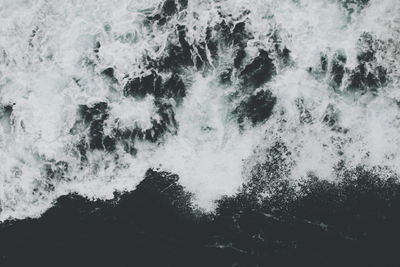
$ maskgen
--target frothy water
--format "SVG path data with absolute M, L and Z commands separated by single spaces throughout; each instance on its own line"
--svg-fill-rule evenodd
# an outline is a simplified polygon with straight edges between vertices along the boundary
M 40 216 L 61 195 L 77 193 L 90 198 L 111 199 L 115 191 L 133 191 L 150 167 L 180 175 L 180 184 L 194 194 L 194 205 L 212 212 L 215 201 L 222 196 L 234 194 L 248 178 L 248 168 L 265 159 L 265 150 L 279 142 L 285 144 L 290 170 L 283 178 L 295 182 L 312 175 L 331 180 L 335 180 L 338 166 L 374 168 L 379 165 L 382 177 L 386 172 L 400 174 L 400 95 L 399 91 L 400 59 L 400 2 L 395 0 L 347 1 L 322 0 L 192 1 L 90 1 L 30 1 L 0 0 L 0 143 L 0 221 Z

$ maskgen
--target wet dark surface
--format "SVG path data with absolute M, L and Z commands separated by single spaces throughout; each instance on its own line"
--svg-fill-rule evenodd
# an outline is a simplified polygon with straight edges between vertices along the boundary
M 215 212 L 211 214 L 197 210 L 192 203 L 193 196 L 184 190 L 177 175 L 149 169 L 143 180 L 133 192 L 116 193 L 112 201 L 92 201 L 77 195 L 62 196 L 41 218 L 10 221 L 0 224 L 0 266 L 171 266 L 250 267 L 273 266 L 353 266 L 399 266 L 398 245 L 400 238 L 400 184 L 397 176 L 381 178 L 380 173 L 391 173 L 382 166 L 369 171 L 359 166 L 348 170 L 344 161 L 338 164 L 333 182 L 319 179 L 311 173 L 298 184 L 287 179 L 294 164 L 284 143 L 279 141 L 262 154 L 265 158 L 250 168 L 250 177 L 235 196 L 224 197 L 217 202 Z M 101 102 L 79 106 L 76 124 L 71 130 L 71 134 L 78 134 L 82 128 L 85 133 L 75 147 L 84 167 L 87 160 L 87 151 L 100 150 L 107 153 L 115 151 L 118 145 L 133 156 L 137 156 L 136 142 L 141 140 L 161 145 L 165 136 L 178 134 L 179 125 L 174 115 L 189 92 L 191 81 L 190 71 L 203 74 L 214 71 L 228 48 L 234 52 L 215 81 L 222 86 L 232 86 L 236 91 L 228 98 L 234 104 L 227 119 L 235 121 L 243 129 L 265 123 L 272 115 L 279 101 L 267 87 L 277 73 L 292 65 L 291 50 L 283 45 L 278 31 L 269 34 L 270 49 L 259 48 L 253 56 L 247 51 L 248 42 L 254 38 L 248 30 L 247 9 L 237 18 L 229 14 L 218 13 L 220 20 L 215 25 L 208 27 L 205 36 L 193 44 L 187 37 L 187 27 L 178 23 L 170 26 L 173 16 L 184 13 L 188 4 L 188 0 L 164 0 L 152 15 L 145 18 L 148 25 L 173 28 L 164 54 L 143 60 L 143 72 L 125 78 L 121 94 L 127 99 L 140 101 L 149 96 L 154 98 L 156 117 L 151 117 L 151 128 L 132 127 L 128 130 L 116 127 L 105 133 L 105 125 L 109 117 L 109 103 Z M 381 41 L 368 32 L 359 37 L 355 68 L 349 68 L 345 51 L 341 49 L 321 51 L 320 62 L 308 68 L 308 73 L 318 80 L 326 79 L 335 93 L 376 94 L 388 81 L 387 70 L 378 64 L 377 51 Z M 304 99 L 298 98 L 295 102 L 300 124 L 311 124 L 318 119 L 332 131 L 346 134 L 347 130 L 339 125 L 340 113 L 329 103 L 321 119 L 313 117 Z M 53 160 L 42 166 L 43 186 L 49 192 L 54 191 L 55 182 L 67 180 L 68 162 Z M 338 0 L 349 14 L 360 11 L 368 5 L 368 0 Z M 0 119 L 12 125 L 13 105 L 0 107 Z M 98 71 L 103 78 L 117 83 L 116 72 L 110 67 Z M 102 44 L 96 42 L 93 49 L 98 54 Z
M 371 173 L 361 169 L 343 171 L 345 178 L 338 184 L 319 180 L 312 176 L 297 193 L 284 181 L 277 187 L 278 180 L 273 181 L 275 190 L 271 196 L 260 202 L 257 197 L 268 184 L 262 185 L 255 179 L 247 184 L 244 190 L 233 197 L 226 197 L 220 200 L 215 214 L 207 215 L 193 210 L 190 203 L 191 196 L 177 183 L 178 176 L 149 170 L 145 178 L 133 192 L 120 194 L 110 201 L 90 201 L 80 196 L 72 195 L 59 198 L 55 206 L 46 212 L 41 218 L 3 223 L 0 227 L 0 266 L 247 266 L 398 266 L 397 242 L 400 237 L 399 225 L 400 221 L 400 184 L 393 179 L 384 181 Z M 276 166 L 270 161 L 271 168 L 263 171 L 272 172 Z M 276 151 L 285 151 L 277 145 Z

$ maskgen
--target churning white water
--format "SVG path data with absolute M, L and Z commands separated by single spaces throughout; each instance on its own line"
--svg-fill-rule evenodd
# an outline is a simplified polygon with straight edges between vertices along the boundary
M 335 168 L 342 163 L 349 167 L 362 166 L 369 168 L 380 166 L 381 170 L 400 174 L 400 2 L 396 0 L 372 0 L 362 8 L 355 4 L 351 12 L 338 0 L 191 0 L 186 9 L 173 15 L 164 28 L 145 23 L 145 18 L 160 8 L 160 2 L 155 0 L 100 0 L 96 1 L 0 0 L 0 212 L 0 221 L 40 216 L 61 195 L 76 193 L 92 198 L 111 199 L 115 191 L 133 190 L 150 167 L 178 174 L 182 185 L 195 196 L 195 205 L 206 210 L 212 210 L 214 201 L 224 195 L 234 194 L 246 179 L 246 164 L 263 160 L 264 156 L 259 148 L 267 148 L 277 142 L 284 142 L 289 152 L 293 165 L 287 179 L 300 180 L 312 174 L 325 179 L 335 179 Z M 240 127 L 231 113 L 239 99 L 231 96 L 238 90 L 235 81 L 231 85 L 221 84 L 217 77 L 230 61 L 234 52 L 230 47 L 223 47 L 217 65 L 207 50 L 211 71 L 201 73 L 192 67 L 185 68 L 186 95 L 175 110 L 178 126 L 176 134 L 168 134 L 159 142 L 138 141 L 135 145 L 137 154 L 128 153 L 119 144 L 112 152 L 96 149 L 87 151 L 86 160 L 83 164 L 75 145 L 89 132 L 88 128 L 79 124 L 79 106 L 102 102 L 108 103 L 109 115 L 104 122 L 104 131 L 111 133 L 113 128 L 132 130 L 136 127 L 150 130 L 153 120 L 160 120 L 153 95 L 148 95 L 140 100 L 123 96 L 123 88 L 129 78 L 142 73 L 145 56 L 155 58 L 162 55 L 169 43 L 173 41 L 174 24 L 185 24 L 187 43 L 193 44 L 205 38 L 207 27 L 221 23 L 221 12 L 246 23 L 245 30 L 254 37 L 246 42 L 247 63 L 262 49 L 269 50 L 273 45 L 269 39 L 274 32 L 279 35 L 279 42 L 290 50 L 290 64 L 277 65 L 277 74 L 257 90 L 270 90 L 277 99 L 271 117 L 261 124 Z M 346 55 L 345 67 L 352 70 L 358 65 L 357 56 L 363 48 L 358 39 L 367 32 L 377 40 L 375 58 L 368 67 L 380 66 L 386 69 L 387 81 L 376 90 L 368 90 L 362 93 L 346 90 L 350 74 L 345 71 L 343 81 L 339 86 L 332 86 L 332 75 L 323 75 L 320 67 L 321 55 L 326 55 L 328 68 L 332 68 L 332 60 L 339 52 Z M 60 179 L 48 178 L 48 165 L 63 172 Z M 333 114 L 336 130 L 326 123 L 325 118 L 329 112 Z M 114 80 L 104 76 L 102 71 L 110 67 L 114 68 Z

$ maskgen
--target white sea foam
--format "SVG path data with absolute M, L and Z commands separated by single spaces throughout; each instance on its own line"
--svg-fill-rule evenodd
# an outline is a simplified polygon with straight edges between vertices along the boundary
M 271 117 L 265 124 L 240 130 L 231 114 L 232 106 L 229 96 L 235 89 L 220 86 L 216 81 L 217 69 L 206 77 L 189 71 L 186 78 L 190 85 L 183 103 L 175 110 L 179 128 L 176 136 L 167 136 L 161 145 L 138 141 L 136 158 L 118 147 L 115 152 L 88 151 L 87 162 L 83 167 L 76 152 L 75 144 L 87 129 L 75 134 L 70 132 L 78 118 L 78 106 L 103 101 L 109 104 L 110 116 L 106 122 L 106 131 L 117 125 L 124 129 L 149 128 L 155 115 L 154 100 L 151 96 L 139 101 L 122 97 L 123 77 L 141 72 L 143 54 L 157 55 L 162 53 L 170 37 L 168 26 L 161 30 L 143 25 L 144 14 L 157 7 L 158 1 L 138 0 L 90 1 L 0 0 L 0 105 L 14 105 L 10 121 L 3 116 L 0 126 L 0 220 L 40 216 L 61 195 L 75 192 L 91 198 L 112 198 L 115 190 L 134 190 L 148 168 L 157 168 L 178 174 L 184 187 L 195 194 L 195 204 L 207 210 L 212 210 L 214 201 L 225 194 L 230 195 L 236 192 L 245 178 L 243 165 L 257 147 L 268 147 L 278 140 L 284 142 L 290 151 L 294 166 L 288 178 L 301 179 L 312 173 L 326 179 L 333 179 L 334 168 L 341 160 L 350 166 L 386 166 L 400 175 L 400 115 L 396 101 L 400 100 L 399 86 L 400 46 L 400 3 L 395 0 L 370 1 L 368 7 L 351 15 L 335 0 L 279 0 L 190 1 L 186 13 L 172 18 L 171 25 L 179 21 L 187 26 L 187 37 L 190 44 L 204 37 L 207 26 L 219 23 L 218 9 L 239 19 L 245 9 L 251 12 L 243 19 L 255 38 L 249 42 L 247 51 L 255 56 L 259 47 L 269 48 L 268 35 L 277 29 L 283 44 L 291 50 L 293 65 L 279 70 L 277 75 L 267 86 L 277 98 L 277 104 Z M 379 64 L 387 68 L 392 81 L 384 88 L 380 88 L 376 96 L 357 96 L 330 89 L 328 78 L 316 78 L 306 70 L 318 64 L 321 52 L 333 53 L 337 48 L 345 51 L 349 68 L 356 66 L 357 40 L 364 31 L 371 32 L 384 42 L 377 55 Z M 69 168 L 66 178 L 52 183 L 52 190 L 42 169 L 44 164 L 53 164 L 58 161 L 68 162 Z M 347 133 L 333 131 L 322 122 L 328 107 L 333 107 L 338 115 L 338 123 Z M 311 114 L 312 124 L 300 123 L 297 102 L 300 97 Z M 113 83 L 103 77 L 99 72 L 113 66 L 118 83 Z M 97 56 L 93 51 L 97 41 L 101 44 Z M 231 50 L 227 49 L 224 57 L 230 57 Z M 262 156 L 252 158 L 262 160 Z

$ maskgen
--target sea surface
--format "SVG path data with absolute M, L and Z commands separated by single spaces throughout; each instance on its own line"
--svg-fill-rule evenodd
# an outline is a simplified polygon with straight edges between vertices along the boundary
M 400 0 L 145 0 L 0 0 L 0 266 L 242 266 L 399 266 L 395 256 L 400 236 L 400 40 Z

